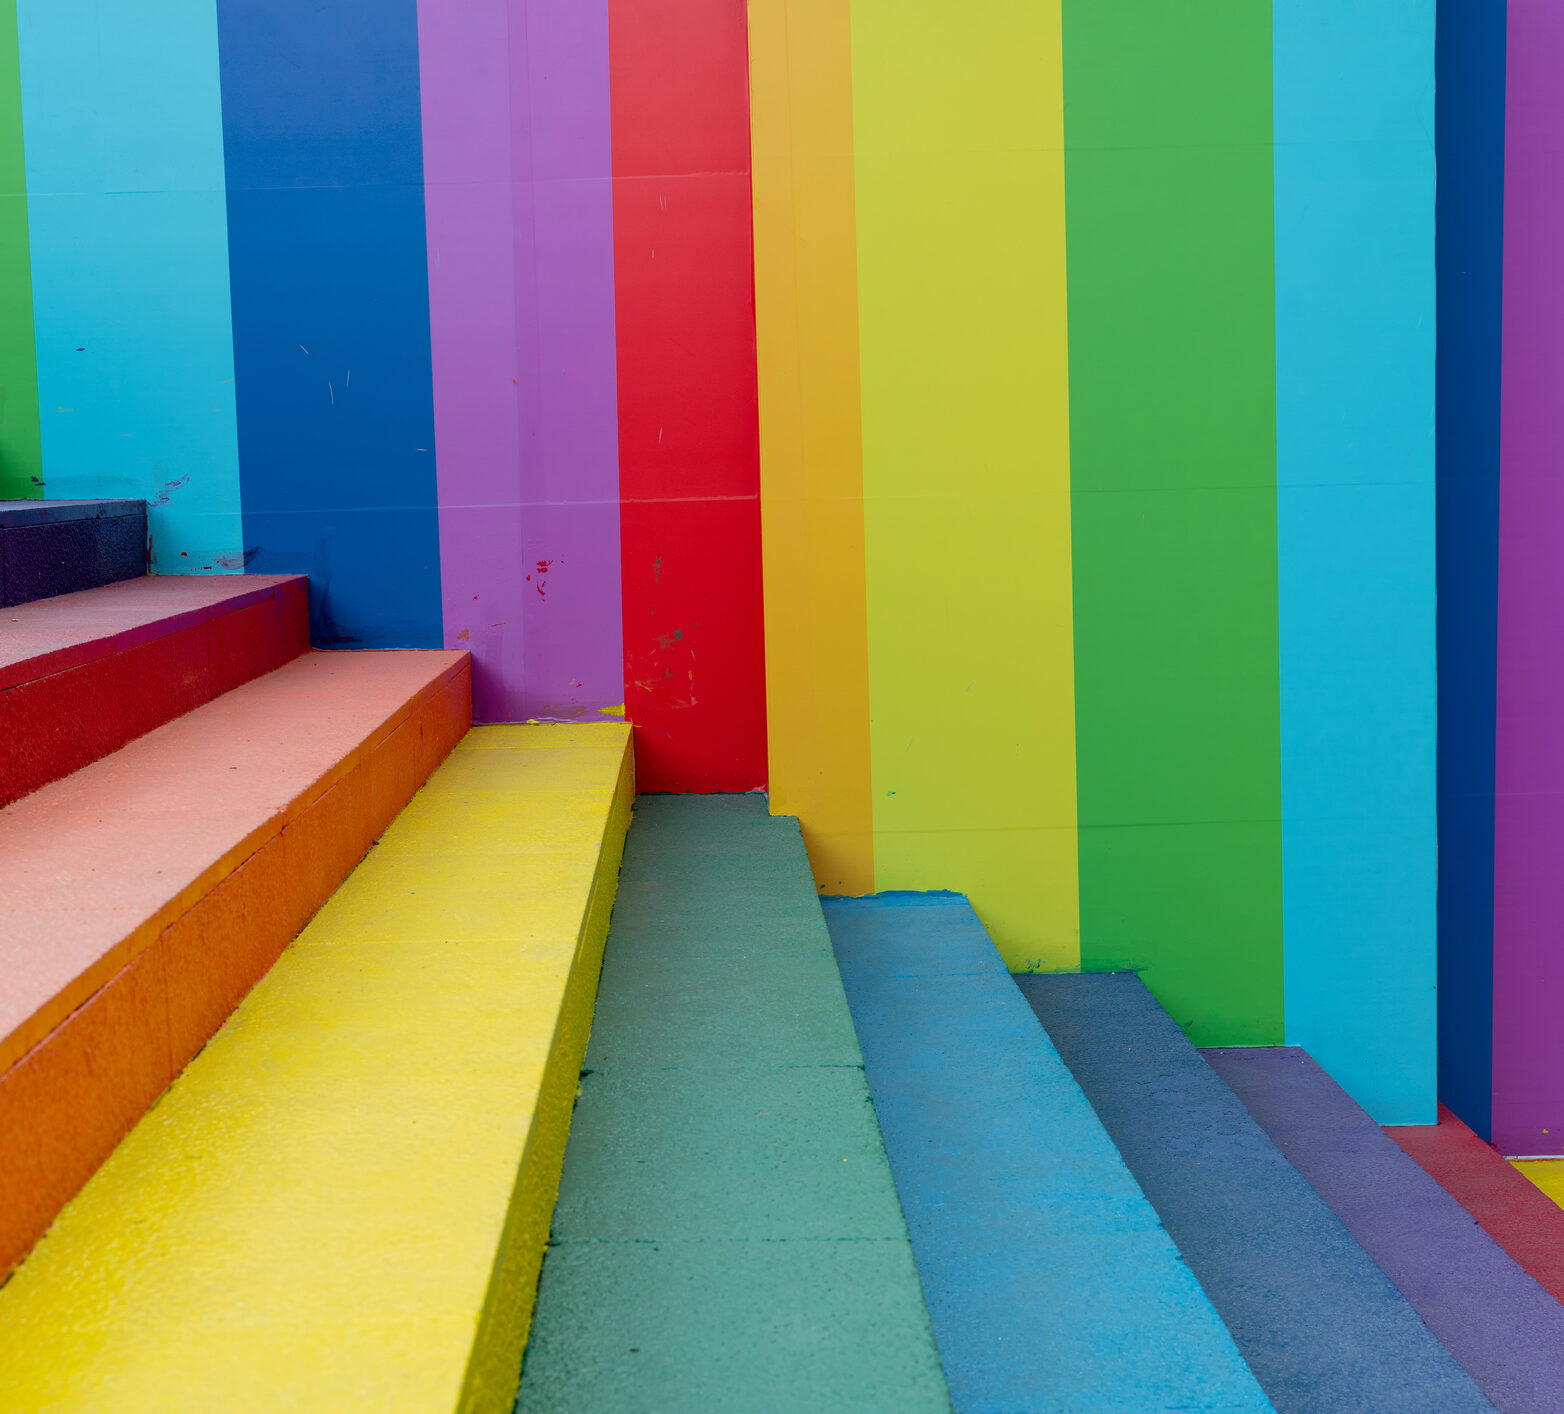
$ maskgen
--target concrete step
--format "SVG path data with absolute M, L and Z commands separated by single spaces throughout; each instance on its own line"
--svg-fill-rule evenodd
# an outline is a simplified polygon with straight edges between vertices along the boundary
M 1535 1280 L 1557 1300 L 1564 1301 L 1564 1210 L 1444 1106 L 1440 1106 L 1436 1125 L 1387 1127 L 1386 1133 L 1469 1212 L 1478 1224 Z
M 1398 1146 L 1300 1047 L 1265 1047 L 1201 1052 L 1289 1161 L 1327 1204 L 1503 1414 L 1551 1414 L 1564 1408 L 1564 1307 L 1522 1270 L 1457 1201 Z
M 1134 973 L 1020 976 L 1015 979 L 1224 1322 L 1276 1410 L 1284 1414 L 1373 1411 L 1377 1414 L 1476 1414 L 1493 1406 L 1327 1204 L 1291 1164 Z
M 309 653 L 153 731 L 0 811 L 0 1123 L 0 1273 L 17 1263 L 66 1202 L 199 1049 L 363 855 L 470 724 L 470 662 L 465 652 Z
M 148 564 L 147 510 L 145 500 L 28 500 L 0 500 L 0 606 L 8 607 L 144 575 Z
M 0 806 L 113 752 L 126 743 L 305 652 L 309 648 L 307 582 L 302 576 L 141 577 L 13 607 L 0 616 Z
M 797 821 L 769 816 L 762 796 L 642 796 L 637 802 L 519 1398 L 528 1414 L 634 1411 L 638 1414 L 816 1414 L 828 1410 L 937 1414 L 950 1408 L 899 1207 L 872 1110 L 856 1042 Z
M 15 1409 L 205 1411 L 505 1411 L 511 1407 L 579 1073 L 633 786 L 626 726 L 484 726 L 469 733 L 237 1011 L 83 1189 L 0 1294 L 0 1404 Z
M 823 902 L 957 1414 L 1017 1410 L 1046 1414 L 1080 1411 L 1266 1410 L 1269 1406 L 1224 1328 L 1022 996 L 969 904 L 957 894 L 890 894 Z

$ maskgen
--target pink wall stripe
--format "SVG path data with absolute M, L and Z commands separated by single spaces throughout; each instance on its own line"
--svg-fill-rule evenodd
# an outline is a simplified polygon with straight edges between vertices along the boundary
M 474 711 L 480 721 L 591 719 L 600 708 L 622 703 L 612 205 L 606 0 L 420 0 L 419 26 L 445 643 L 475 652 Z
M 1506 1155 L 1564 1152 L 1564 1104 L 1560 1104 L 1560 1077 L 1564 1077 L 1564 947 L 1558 920 L 1564 917 L 1564 552 L 1564 479 L 1557 464 L 1564 437 L 1564 267 L 1564 184 L 1559 181 L 1559 155 L 1564 145 L 1564 8 L 1554 0 L 1512 0 L 1508 8 L 1497 662 L 1494 967 L 1494 1082 L 1493 1141 Z

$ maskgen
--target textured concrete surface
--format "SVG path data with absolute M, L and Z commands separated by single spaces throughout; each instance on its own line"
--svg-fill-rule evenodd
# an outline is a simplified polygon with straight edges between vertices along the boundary
M 771 1414 L 949 1411 L 950 1405 L 840 981 L 796 820 L 768 817 L 762 796 L 643 796 L 637 801 L 517 1406 L 528 1414 Z
M 142 501 L 121 500 L 113 501 L 0 501 L 0 603 L 8 607 L 140 576 L 146 573 L 148 553 L 146 504 Z
M 1564 1210 L 1442 1104 L 1437 1125 L 1387 1127 L 1386 1133 L 1462 1205 L 1494 1240 L 1555 1299 L 1564 1300 Z
M 1550 1414 L 1564 1408 L 1564 1309 L 1480 1228 L 1469 1213 L 1392 1140 L 1301 1048 L 1206 1050 L 1201 1052 L 1291 1163 L 1326 1202 L 1503 1414 Z
M 143 577 L 16 606 L 0 616 L 0 806 L 105 756 L 149 731 L 308 651 L 307 581 L 300 576 Z
M 1263 1410 L 1270 1406 L 1026 1003 L 971 908 L 959 895 L 894 895 L 823 901 L 955 1406 L 958 1411 L 1064 1411 Z
M 1038 1015 L 1278 1411 L 1282 1414 L 1476 1414 L 1493 1406 L 1322 1199 L 1293 1167 L 1134 974 L 1018 976 L 1015 983 Z
M 82 1191 L 0 1295 L 0 1409 L 204 1414 L 208 1411 L 502 1411 L 510 1409 L 575 1090 L 632 789 L 627 726 L 487 726 L 471 731 L 282 958 Z M 462 905 L 476 895 L 492 905 L 468 927 Z
M 10 1269 L 348 874 L 470 724 L 470 665 L 465 652 L 309 653 L 173 721 L 0 811 L 0 1127 L 0 1272 Z

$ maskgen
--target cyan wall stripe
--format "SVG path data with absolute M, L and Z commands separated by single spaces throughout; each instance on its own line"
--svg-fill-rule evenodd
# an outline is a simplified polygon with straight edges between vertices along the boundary
M 1273 9 L 1275 135 L 1278 536 L 1283 822 L 1283 899 L 1287 1042 L 1305 1047 L 1381 1124 L 1433 1123 L 1435 1116 L 1436 1002 L 1434 383 L 1435 352 L 1433 82 L 1434 6 L 1427 0 L 1276 0 Z
M 149 499 L 154 567 L 167 573 L 239 569 L 241 541 L 216 21 L 213 0 L 17 0 L 44 478 L 49 499 L 127 495 Z
M 1438 461 L 1439 969 L 1440 1098 L 1483 1137 L 1490 1137 L 1492 1105 L 1495 737 L 1506 54 L 1506 10 L 1501 0 L 1440 0 L 1435 69 L 1437 90 L 1436 139 L 1439 167 L 1437 238 L 1439 352 L 1437 370 Z
M 315 642 L 345 647 L 440 646 L 441 618 L 416 6 L 411 0 L 218 0 L 246 558 L 251 571 L 309 572 Z

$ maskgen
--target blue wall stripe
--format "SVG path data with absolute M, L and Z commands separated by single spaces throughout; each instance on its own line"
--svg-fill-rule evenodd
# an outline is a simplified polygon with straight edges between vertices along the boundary
M 218 0 L 245 544 L 251 571 L 306 571 L 312 579 L 312 631 L 318 644 L 348 647 L 440 646 L 442 640 L 416 0 L 388 0 L 367 9 L 360 0 Z
M 50 498 L 143 497 L 150 501 L 154 567 L 164 572 L 230 571 L 240 568 L 241 528 L 216 17 L 213 0 L 18 0 L 18 15 L 45 493 Z
M 1439 165 L 1438 269 L 1439 351 L 1437 378 L 1438 457 L 1439 845 L 1440 1098 L 1485 1139 L 1491 1136 L 1493 1007 L 1494 815 L 1506 49 L 1506 10 L 1503 0 L 1441 0 L 1435 67 L 1438 95 L 1436 137 Z
M 1435 1119 L 1436 1018 L 1435 963 L 1436 905 L 1434 399 L 1435 336 L 1433 86 L 1434 7 L 1430 0 L 1274 0 L 1274 53 L 1279 579 L 1286 1031 L 1381 1123 L 1427 1123 Z

